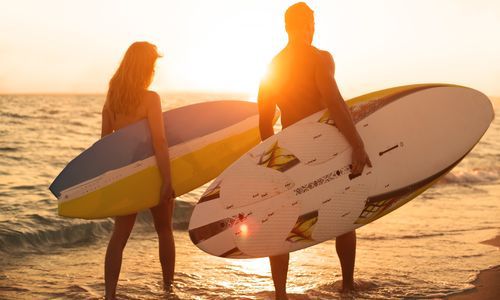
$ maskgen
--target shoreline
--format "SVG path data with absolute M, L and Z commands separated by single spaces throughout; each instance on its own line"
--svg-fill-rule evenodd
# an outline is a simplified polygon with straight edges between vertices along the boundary
M 493 267 L 489 269 L 480 271 L 477 277 L 473 282 L 475 287 L 471 289 L 455 294 L 446 297 L 445 299 L 456 300 L 468 300 L 479 299 L 483 300 L 496 299 L 500 299 L 500 287 L 498 284 L 500 281 L 500 265 Z M 500 235 L 499 235 L 491 239 L 481 242 L 482 244 L 486 244 L 494 246 L 500 249 Z

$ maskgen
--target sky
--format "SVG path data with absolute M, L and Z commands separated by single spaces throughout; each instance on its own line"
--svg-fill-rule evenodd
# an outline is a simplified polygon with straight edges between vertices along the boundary
M 109 81 L 128 46 L 134 41 L 145 40 L 156 44 L 164 56 L 157 64 L 156 75 L 152 88 L 160 92 L 181 91 L 240 92 L 254 94 L 270 60 L 287 42 L 283 14 L 287 7 L 297 1 L 279 0 L 144 0 L 139 1 L 61 0 L 0 0 L 0 94 L 15 93 L 105 93 Z M 319 0 L 306 1 L 315 12 L 316 32 L 313 44 L 317 47 L 331 52 L 336 62 L 336 79 L 344 96 L 349 97 L 389 87 L 407 84 L 436 82 L 459 84 L 477 89 L 490 96 L 500 96 L 500 0 L 435 0 L 351 1 Z

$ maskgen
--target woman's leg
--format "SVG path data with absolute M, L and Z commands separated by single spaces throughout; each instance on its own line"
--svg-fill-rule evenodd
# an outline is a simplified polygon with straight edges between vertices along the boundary
M 121 216 L 115 218 L 114 230 L 107 248 L 105 260 L 105 285 L 106 299 L 115 299 L 116 288 L 122 263 L 122 254 L 135 222 L 136 214 L 131 214 L 133 215 Z
M 175 264 L 175 246 L 172 225 L 173 211 L 175 199 L 171 199 L 170 201 L 163 201 L 157 206 L 150 209 L 153 215 L 155 228 L 159 239 L 159 258 L 161 263 L 164 286 L 166 290 L 170 290 L 173 281 Z

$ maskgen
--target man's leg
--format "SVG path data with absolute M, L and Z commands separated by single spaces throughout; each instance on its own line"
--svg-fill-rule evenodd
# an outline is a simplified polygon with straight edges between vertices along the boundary
M 287 275 L 289 260 L 289 254 L 287 254 L 276 256 L 269 257 L 270 261 L 272 276 L 275 288 L 275 298 L 280 300 L 285 299 L 289 299 L 287 298 L 286 287 Z
M 341 264 L 342 274 L 342 290 L 345 291 L 354 290 L 354 282 L 353 278 L 355 261 L 356 247 L 356 235 L 355 230 L 347 233 L 336 238 L 336 250 Z

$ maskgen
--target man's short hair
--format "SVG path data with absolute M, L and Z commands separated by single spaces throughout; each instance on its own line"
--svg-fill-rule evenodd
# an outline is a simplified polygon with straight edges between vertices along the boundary
M 292 5 L 286 10 L 285 15 L 285 26 L 287 31 L 301 29 L 306 25 L 312 20 L 314 20 L 314 12 L 306 3 L 302 2 L 297 3 Z

